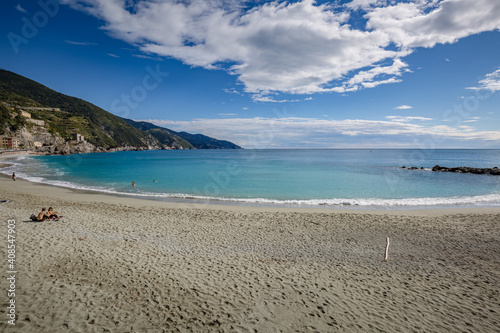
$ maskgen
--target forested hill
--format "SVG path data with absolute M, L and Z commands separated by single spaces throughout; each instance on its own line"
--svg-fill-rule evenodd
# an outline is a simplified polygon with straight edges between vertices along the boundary
M 179 141 L 183 140 L 187 142 L 197 149 L 241 149 L 241 147 L 233 143 L 228 141 L 215 139 L 211 137 L 200 134 L 192 134 L 185 132 L 176 132 L 172 130 L 154 125 L 150 123 L 142 121 L 135 121 L 123 118 L 127 122 L 136 128 L 145 131 L 160 140 L 164 140 L 163 137 L 169 137 L 174 138 Z
M 180 136 L 175 132 L 147 123 L 142 126 L 131 125 L 136 122 L 118 117 L 84 100 L 59 93 L 35 81 L 6 70 L 0 70 L 0 100 L 1 104 L 0 125 L 0 134 L 16 136 L 23 128 L 27 131 L 46 131 L 53 136 L 51 143 L 63 144 L 67 146 L 72 136 L 77 133 L 83 135 L 86 141 L 97 150 L 102 151 L 112 149 L 187 149 L 200 148 L 205 149 L 240 148 L 233 144 L 206 137 L 214 142 L 210 145 L 202 145 L 199 139 L 191 143 L 188 136 Z M 21 116 L 21 110 L 29 111 L 33 120 L 43 120 L 43 128 L 33 128 L 33 122 L 27 123 Z

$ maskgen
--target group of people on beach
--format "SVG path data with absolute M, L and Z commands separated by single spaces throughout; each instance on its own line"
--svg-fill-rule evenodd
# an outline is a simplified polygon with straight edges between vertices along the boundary
M 58 213 L 60 212 L 54 212 L 52 207 L 49 207 L 49 209 L 47 211 L 46 208 L 42 208 L 42 211 L 39 213 L 38 214 L 36 218 L 37 221 L 40 222 L 48 220 L 58 221 L 62 216 L 59 216 Z
M 52 207 L 49 207 L 48 210 L 46 208 L 42 208 L 41 212 L 36 215 L 35 217 L 34 213 L 30 218 L 34 221 L 40 222 L 48 220 L 57 221 L 61 218 L 63 217 L 59 215 L 59 212 L 54 212 Z M 17 177 L 16 176 L 15 172 L 14 171 L 11 177 L 13 181 L 15 181 Z M 10 202 L 7 200 L 5 200 L 5 202 Z

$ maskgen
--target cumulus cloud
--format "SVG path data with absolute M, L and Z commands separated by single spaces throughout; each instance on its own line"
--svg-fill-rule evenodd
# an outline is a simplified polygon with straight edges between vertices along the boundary
M 475 90 L 487 90 L 492 92 L 499 91 L 500 91 L 500 69 L 497 69 L 497 70 L 493 72 L 486 75 L 485 75 L 484 79 L 483 79 L 479 81 L 479 85 L 475 87 L 469 87 L 466 89 Z
M 379 0 L 354 0 L 346 4 L 346 8 L 347 7 L 351 9 L 366 9 L 377 4 L 383 2 Z
M 500 29 L 500 2 L 488 0 L 420 0 L 390 4 L 386 1 L 366 0 L 355 0 L 344 6 L 336 5 L 334 1 L 319 4 L 313 0 L 304 0 L 293 2 L 278 1 L 253 3 L 243 0 L 146 0 L 135 2 L 120 0 L 61 0 L 77 9 L 87 12 L 103 20 L 105 24 L 103 28 L 112 36 L 123 40 L 137 47 L 144 53 L 176 58 L 189 65 L 213 69 L 223 69 L 236 76 L 243 85 L 245 92 L 257 95 L 256 100 L 273 102 L 280 101 L 269 96 L 275 93 L 308 94 L 324 92 L 334 92 L 343 93 L 401 81 L 401 75 L 409 71 L 408 66 L 402 59 L 419 47 L 432 47 L 437 44 L 452 43 L 461 38 L 477 33 Z M 361 13 L 367 21 L 365 27 L 355 28 L 348 22 L 354 12 Z
M 314 142 L 314 147 L 319 148 L 349 147 L 355 144 L 366 147 L 366 139 L 370 138 L 370 142 L 380 142 L 380 147 L 398 147 L 404 144 L 408 147 L 414 147 L 418 140 L 424 142 L 425 138 L 432 137 L 435 145 L 453 143 L 457 146 L 464 142 L 475 140 L 481 142 L 500 142 L 500 131 L 477 131 L 468 126 L 464 126 L 456 128 L 445 125 L 435 125 L 422 123 L 414 124 L 411 120 L 432 120 L 428 118 L 416 117 L 399 121 L 382 121 L 355 119 L 335 120 L 286 116 L 279 118 L 268 118 L 264 117 L 219 119 L 196 119 L 189 121 L 178 121 L 151 119 L 142 120 L 173 129 L 199 133 L 231 141 L 246 148 L 295 147 L 303 146 L 309 142 Z
M 376 8 L 365 15 L 368 19 L 367 28 L 379 31 L 383 31 L 387 34 L 391 41 L 402 48 L 432 47 L 438 44 L 453 43 L 462 38 L 485 31 L 496 30 L 500 28 L 500 2 L 488 0 L 445 0 L 441 1 L 429 0 L 419 0 L 421 1 L 405 2 L 390 6 Z

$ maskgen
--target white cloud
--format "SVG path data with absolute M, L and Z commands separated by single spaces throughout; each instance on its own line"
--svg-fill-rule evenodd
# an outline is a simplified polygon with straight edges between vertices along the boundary
M 138 58 L 151 60 L 158 61 L 162 61 L 163 59 L 159 57 L 155 57 L 149 56 L 145 54 L 132 54 L 132 56 Z
M 294 103 L 299 102 L 312 100 L 312 96 L 304 99 L 276 99 L 268 95 L 264 95 L 260 93 L 252 95 L 252 99 L 256 102 L 263 102 L 282 103 Z
M 19 4 L 17 4 L 15 8 L 20 12 L 25 14 L 29 13 Z
M 377 2 L 382 2 L 379 0 L 354 0 L 346 4 L 346 7 L 353 9 L 366 9 L 377 4 Z
M 469 117 L 472 119 L 467 120 L 462 121 L 465 123 L 467 123 L 476 122 L 482 118 L 479 117 Z
M 387 1 L 355 0 L 343 6 L 306 0 L 290 3 L 280 0 L 258 4 L 248 9 L 249 2 L 242 0 L 184 0 L 146 0 L 138 2 L 119 0 L 60 0 L 65 3 L 102 19 L 105 23 L 104 29 L 111 35 L 136 46 L 144 53 L 176 58 L 189 65 L 213 69 L 226 69 L 243 83 L 245 92 L 257 95 L 256 100 L 274 102 L 281 101 L 268 96 L 274 93 L 311 94 L 321 92 L 334 92 L 343 93 L 390 83 L 400 82 L 402 74 L 408 71 L 408 66 L 402 59 L 419 47 L 432 47 L 437 44 L 452 43 L 463 37 L 500 28 L 500 1 L 484 0 L 421 0 L 387 5 Z M 361 11 L 367 21 L 365 28 L 354 28 L 348 21 L 353 11 Z
M 470 126 L 464 125 L 459 126 L 457 127 L 467 132 L 471 132 L 475 130 L 476 129 Z
M 231 94 L 236 94 L 241 95 L 243 94 L 234 88 L 232 88 L 226 89 L 228 88 L 222 90 L 225 92 Z
M 107 53 L 108 56 L 115 58 L 119 58 L 121 57 L 112 53 Z
M 93 46 L 98 45 L 97 43 L 89 42 L 81 42 L 66 40 L 65 42 L 69 44 L 83 46 Z
M 408 105 L 400 105 L 402 106 L 398 106 L 393 109 L 400 110 L 404 110 L 413 109 L 413 107 Z
M 406 117 L 400 116 L 386 116 L 386 118 L 392 120 L 390 121 L 403 122 L 407 122 L 415 120 L 423 121 L 427 121 L 434 120 L 431 118 L 422 117 L 416 116 L 404 116 Z
M 476 87 L 469 87 L 466 89 L 475 90 L 488 90 L 492 92 L 499 91 L 500 91 L 500 69 L 497 69 L 497 70 L 491 73 L 485 75 L 484 79 L 483 79 L 478 82 L 480 84 Z
M 500 143 L 500 131 L 476 131 L 472 127 L 463 125 L 457 128 L 445 125 L 417 124 L 410 123 L 411 119 L 404 121 L 381 121 L 354 119 L 336 120 L 294 117 L 289 116 L 285 118 L 266 118 L 262 117 L 250 118 L 208 119 L 195 119 L 191 121 L 177 121 L 150 119 L 144 120 L 155 124 L 177 130 L 200 133 L 210 136 L 231 141 L 246 148 L 293 147 L 304 146 L 304 142 L 315 142 L 314 147 L 320 148 L 337 147 L 348 147 L 354 144 L 366 146 L 367 138 L 369 138 L 371 143 L 378 142 L 381 147 L 386 147 L 390 144 L 395 147 L 400 146 L 415 147 L 421 139 L 424 143 L 431 136 L 435 145 L 455 143 L 456 147 L 465 142 L 475 141 L 480 143 L 491 142 Z M 418 120 L 431 120 L 427 118 L 412 117 Z
M 377 86 L 381 84 L 384 84 L 400 82 L 401 80 L 395 78 L 401 76 L 405 72 L 409 71 L 407 68 L 408 65 L 399 59 L 395 59 L 391 66 L 378 66 L 366 71 L 360 71 L 350 79 L 344 84 L 346 91 L 350 91 L 357 90 L 361 88 L 372 88 Z M 387 79 L 375 80 L 378 77 L 387 77 L 388 75 L 393 76 Z
M 485 31 L 496 30 L 500 28 L 500 2 L 488 0 L 448 0 L 436 1 L 422 0 L 413 2 L 406 2 L 391 6 L 375 8 L 366 15 L 368 19 L 367 28 L 387 33 L 391 41 L 402 48 L 432 47 L 438 44 L 453 43 L 462 38 Z

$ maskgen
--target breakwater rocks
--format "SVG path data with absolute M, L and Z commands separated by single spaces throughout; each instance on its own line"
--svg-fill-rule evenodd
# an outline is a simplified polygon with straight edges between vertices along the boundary
M 452 168 L 444 167 L 437 165 L 431 169 L 431 171 L 436 172 L 445 172 L 464 173 L 477 174 L 496 175 L 500 176 L 500 169 L 496 166 L 492 168 L 484 168 L 462 167 L 454 167 Z M 424 169 L 423 167 L 419 168 L 415 167 L 406 168 L 408 167 L 403 166 L 402 169 L 415 170 L 419 170 Z
M 462 173 L 483 174 L 496 175 L 500 175 L 500 171 L 498 167 L 488 168 L 483 168 L 461 167 L 456 167 L 452 168 L 442 167 L 438 165 L 437 165 L 432 168 L 432 171 L 439 172 L 451 172 Z

